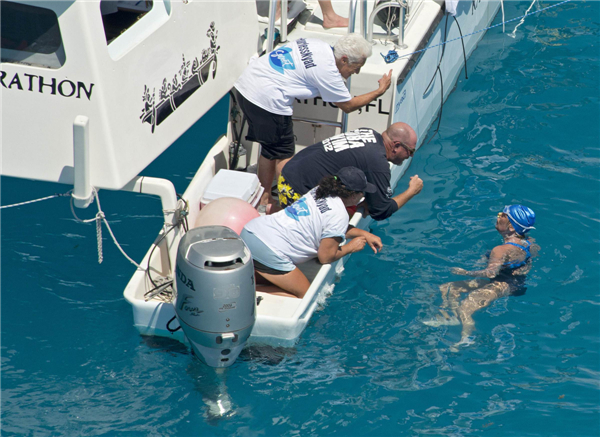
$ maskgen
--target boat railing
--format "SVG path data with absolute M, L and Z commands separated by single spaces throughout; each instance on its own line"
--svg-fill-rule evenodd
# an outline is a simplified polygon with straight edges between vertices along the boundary
M 267 54 L 274 50 L 275 36 L 275 20 L 276 14 L 277 4 L 279 0 L 270 0 L 269 15 L 269 21 L 267 37 Z M 281 16 L 280 21 L 282 25 L 280 27 L 281 29 L 280 34 L 281 42 L 287 41 L 287 8 L 288 0 L 281 0 Z M 285 38 L 283 37 L 283 33 L 285 33 Z
M 357 10 L 358 10 L 357 6 L 358 0 L 351 0 L 349 6 L 349 18 L 348 33 L 353 33 L 355 29 L 356 21 Z M 342 111 L 341 132 L 344 133 L 347 131 L 348 119 L 348 113 Z M 366 11 L 366 0 L 360 0 L 363 7 L 363 18 Z M 351 90 L 351 76 L 346 79 L 346 81 L 348 90 Z
M 366 35 L 362 35 L 373 45 L 373 30 L 374 20 L 377 15 L 377 13 L 386 8 L 399 8 L 398 38 L 397 46 L 401 48 L 407 48 L 404 43 L 405 21 L 405 17 L 408 12 L 408 3 L 401 0 L 397 0 L 378 4 L 380 5 L 375 6 L 369 17 L 367 25 Z M 364 2 L 366 0 L 360 0 Z
M 348 33 L 355 32 L 357 17 L 360 17 L 360 32 L 366 40 L 373 44 L 373 31 L 374 19 L 381 10 L 388 8 L 399 8 L 398 41 L 397 46 L 401 48 L 405 48 L 404 42 L 405 22 L 405 18 L 409 9 L 409 0 L 394 0 L 376 5 L 367 20 L 367 0 L 350 0 L 349 5 L 349 18 Z M 275 39 L 275 21 L 278 0 L 270 0 L 267 52 L 268 54 L 274 49 Z M 312 124 L 325 125 L 339 127 L 342 133 L 346 132 L 348 123 L 348 114 L 343 111 L 341 122 L 335 122 L 302 118 L 293 118 L 294 121 Z M 288 0 L 281 0 L 281 11 L 280 42 L 287 42 L 287 12 Z M 351 78 L 347 78 L 347 87 L 351 90 Z

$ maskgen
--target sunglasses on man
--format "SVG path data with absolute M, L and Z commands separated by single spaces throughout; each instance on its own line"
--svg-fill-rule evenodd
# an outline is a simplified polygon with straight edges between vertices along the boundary
M 403 148 L 404 148 L 408 155 L 410 157 L 414 156 L 415 150 L 414 150 L 410 148 L 404 143 L 400 141 L 396 141 L 395 144 L 399 145 Z

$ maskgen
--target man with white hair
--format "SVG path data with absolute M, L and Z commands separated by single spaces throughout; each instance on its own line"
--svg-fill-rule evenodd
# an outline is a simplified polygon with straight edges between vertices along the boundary
M 379 85 L 375 90 L 358 96 L 352 97 L 343 81 L 353 74 L 358 74 L 372 52 L 371 45 L 359 34 L 349 34 L 339 39 L 333 48 L 329 44 L 317 39 L 301 38 L 275 50 L 251 62 L 234 85 L 237 101 L 249 123 L 247 139 L 261 144 L 261 155 L 259 159 L 258 172 L 259 182 L 266 189 L 260 204 L 270 203 L 270 187 L 275 176 L 280 174 L 282 166 L 294 155 L 295 147 L 292 119 L 294 99 L 307 99 L 319 96 L 326 102 L 334 103 L 344 112 L 349 113 L 362 107 L 384 94 L 390 86 L 392 69 L 378 80 Z

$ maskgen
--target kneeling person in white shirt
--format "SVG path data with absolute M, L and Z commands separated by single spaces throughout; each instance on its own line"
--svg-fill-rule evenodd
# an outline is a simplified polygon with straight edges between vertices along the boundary
M 380 238 L 366 231 L 349 226 L 349 217 L 345 207 L 357 205 L 362 200 L 364 192 L 371 193 L 377 188 L 368 182 L 364 173 L 355 167 L 346 167 L 339 170 L 336 175 L 323 178 L 319 185 L 290 206 L 274 214 L 255 218 L 245 225 L 241 235 L 252 254 L 255 269 L 258 275 L 268 281 L 271 285 L 261 287 L 261 291 L 292 297 L 302 298 L 310 286 L 309 281 L 296 265 L 315 258 L 324 264 L 333 262 L 348 254 L 360 251 L 368 244 L 376 254 L 383 247 Z M 353 238 L 347 244 L 340 246 L 344 238 Z

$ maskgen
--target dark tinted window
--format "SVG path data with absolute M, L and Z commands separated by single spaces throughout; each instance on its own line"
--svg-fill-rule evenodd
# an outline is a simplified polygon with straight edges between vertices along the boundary
M 0 16 L 1 58 L 2 62 L 20 63 L 43 66 L 53 68 L 57 68 L 64 64 L 65 58 L 61 35 L 56 14 L 51 10 L 44 8 L 7 1 L 0 1 Z
M 121 1 L 101 0 L 100 6 L 107 44 L 109 44 L 133 25 L 153 8 L 153 1 L 146 0 L 130 1 Z

